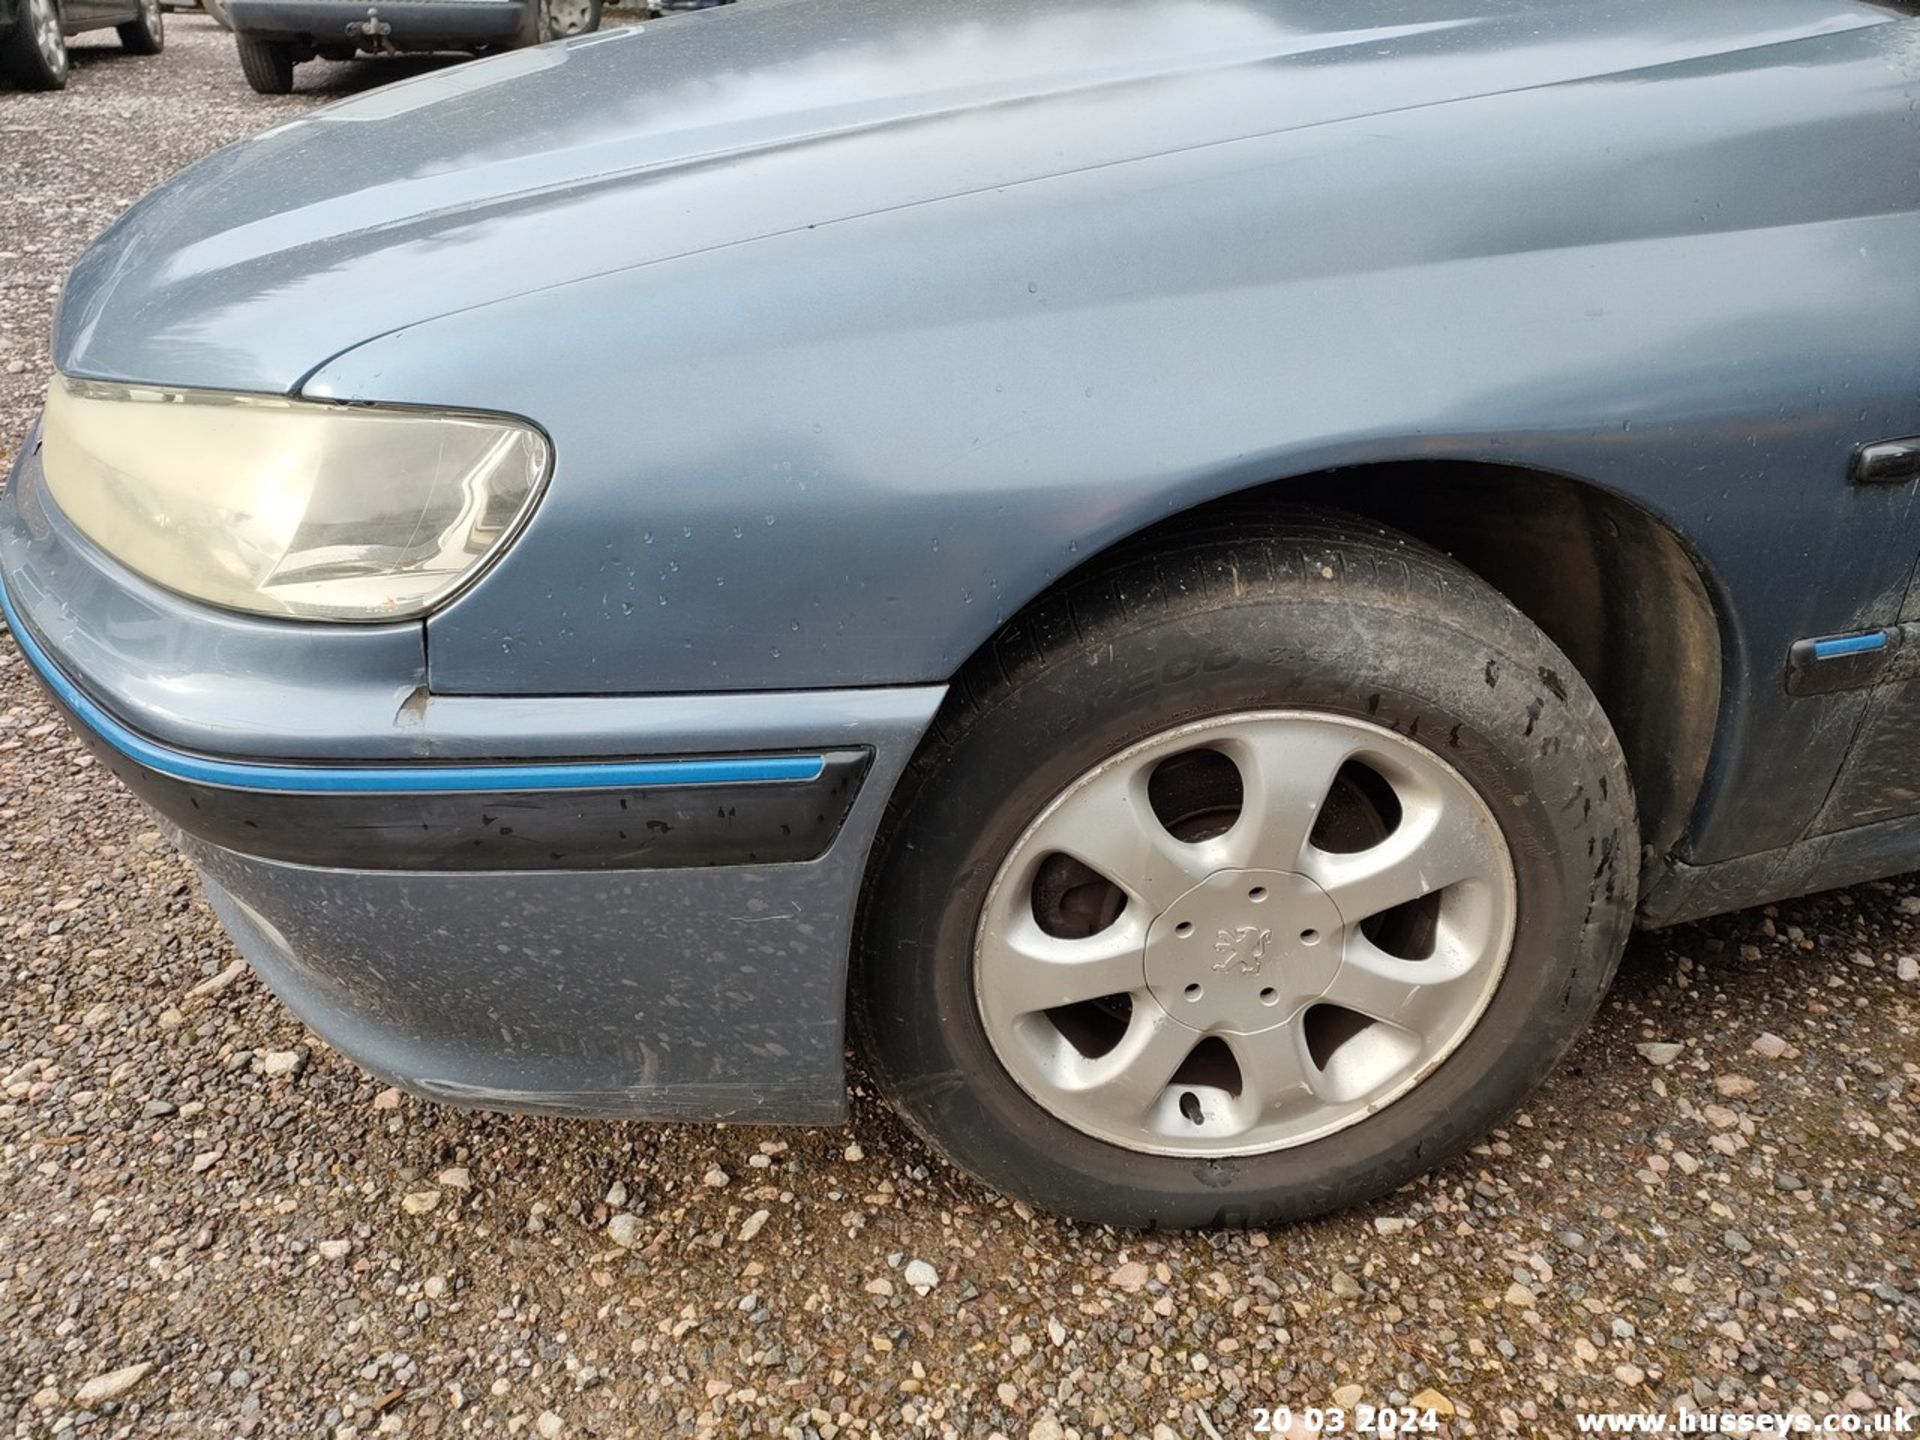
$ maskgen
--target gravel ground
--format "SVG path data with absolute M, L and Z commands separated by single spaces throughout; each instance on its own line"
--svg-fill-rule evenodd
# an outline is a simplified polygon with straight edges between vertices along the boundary
M 1058 1222 L 997 1198 L 943 1168 L 862 1092 L 846 1131 L 604 1125 L 465 1114 L 387 1092 L 305 1034 L 238 962 L 169 841 L 81 751 L 0 639 L 0 1413 L 19 1435 L 936 1435 L 1226 1437 L 1252 1433 L 1260 1406 L 1409 1401 L 1438 1407 L 1451 1434 L 1575 1433 L 1577 1409 L 1700 1406 L 1824 1412 L 1920 1408 L 1919 942 L 1920 886 L 1910 877 L 1639 938 L 1597 1028 L 1523 1115 L 1465 1160 L 1365 1211 L 1272 1234 L 1147 1237 Z M 245 90 L 229 41 L 200 16 L 174 16 L 164 57 L 140 61 L 88 36 L 64 96 L 0 95 L 0 459 L 25 431 L 47 377 L 46 334 L 60 279 L 87 239 L 141 192 L 205 151 L 395 72 L 372 64 L 304 68 L 296 95 L 268 101 Z

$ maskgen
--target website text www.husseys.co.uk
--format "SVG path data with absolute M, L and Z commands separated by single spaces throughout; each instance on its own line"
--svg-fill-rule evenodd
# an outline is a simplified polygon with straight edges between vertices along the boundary
M 1867 1436 L 1920 1434 L 1920 1411 L 1896 1409 L 1882 1412 L 1847 1412 L 1816 1416 L 1801 1412 L 1745 1412 L 1684 1410 L 1673 1414 L 1624 1411 L 1581 1412 L 1576 1416 L 1578 1431 L 1583 1434 L 1638 1434 L 1779 1436 L 1790 1435 L 1860 1435 Z

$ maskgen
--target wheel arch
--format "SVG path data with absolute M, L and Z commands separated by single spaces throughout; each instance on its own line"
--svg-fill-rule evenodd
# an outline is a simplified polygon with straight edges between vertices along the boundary
M 1016 616 L 1120 559 L 1231 512 L 1302 506 L 1340 510 L 1391 526 L 1443 551 L 1494 587 L 1555 642 L 1595 693 L 1621 741 L 1635 785 L 1643 849 L 1664 856 L 1688 832 L 1718 729 L 1723 683 L 1723 614 L 1705 568 L 1679 534 L 1663 520 L 1611 490 L 1553 470 L 1486 462 L 1421 459 L 1332 467 L 1254 484 L 1147 523 L 1104 546 L 1024 602 Z M 956 679 L 996 643 L 999 627 L 956 671 Z

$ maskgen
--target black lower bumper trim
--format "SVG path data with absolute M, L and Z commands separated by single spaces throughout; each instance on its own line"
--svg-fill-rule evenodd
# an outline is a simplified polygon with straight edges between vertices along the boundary
M 206 842 L 256 857 L 325 867 L 395 870 L 659 869 L 805 862 L 823 856 L 839 832 L 870 760 L 866 751 L 827 752 L 821 775 L 811 781 L 663 786 L 633 789 L 463 793 L 299 794 L 245 791 L 198 785 L 139 769 L 112 751 L 102 757 L 131 790 L 177 825 Z
M 871 757 L 863 750 L 827 752 L 819 778 L 800 782 L 759 782 L 597 790 L 464 793 L 297 794 L 236 790 L 187 782 L 146 770 L 81 731 L 98 756 L 134 793 L 178 826 L 208 843 L 261 858 L 326 867 L 393 870 L 654 869 L 801 862 L 817 859 L 829 849 L 851 808 Z
M 776 864 L 817 860 L 832 846 L 857 796 L 872 756 L 864 748 L 824 751 L 819 776 L 802 781 L 758 781 L 597 789 L 461 792 L 296 793 L 239 789 L 184 780 L 148 768 L 106 743 L 49 690 L 66 719 L 103 766 L 161 815 L 204 842 L 254 857 L 331 868 L 440 871 L 627 870 Z

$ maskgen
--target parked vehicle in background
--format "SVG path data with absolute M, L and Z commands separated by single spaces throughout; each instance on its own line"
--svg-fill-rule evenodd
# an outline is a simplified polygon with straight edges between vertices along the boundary
M 159 0 L 0 0 L 0 76 L 25 89 L 53 90 L 65 87 L 70 69 L 65 37 L 114 26 L 124 47 L 133 55 L 158 55 L 164 47 L 164 19 Z
M 259 974 L 330 1044 L 421 1094 L 459 1104 L 638 1119 L 842 1120 L 846 1031 L 906 1120 L 970 1172 L 1039 1205 L 1098 1221 L 1165 1226 L 1295 1219 L 1387 1191 L 1470 1146 L 1532 1091 L 1602 1003 L 1629 931 L 1911 869 L 1920 858 L 1920 136 L 1913 109 L 1920 16 L 1852 0 L 791 0 L 546 47 L 326 108 L 206 159 L 131 210 L 76 266 L 59 309 L 47 410 L 0 501 L 0 603 L 19 645 L 105 765 L 177 827 L 213 906 Z M 636 373 L 673 400 L 635 408 Z
M 392 0 L 224 0 L 227 26 L 235 32 L 241 65 L 250 87 L 262 94 L 286 94 L 292 89 L 295 66 L 315 58 L 345 62 L 358 56 L 462 50 L 477 54 L 513 49 L 595 31 L 601 20 L 603 0 Z

